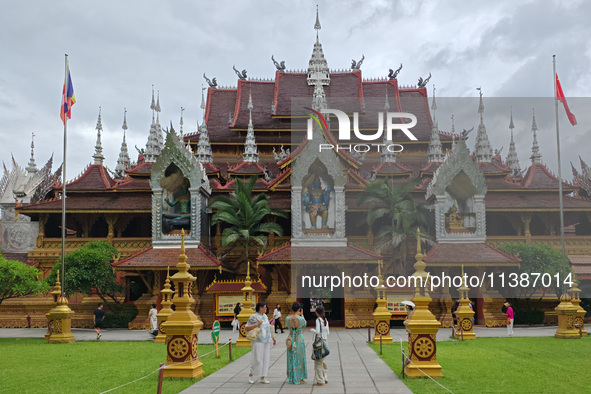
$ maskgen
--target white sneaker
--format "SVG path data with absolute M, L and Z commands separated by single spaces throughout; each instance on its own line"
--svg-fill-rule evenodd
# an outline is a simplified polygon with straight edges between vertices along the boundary
M 255 382 L 255 378 L 253 377 L 249 377 L 249 382 L 250 384 L 254 384 Z
M 262 379 L 260 382 L 263 384 L 268 384 L 272 383 L 270 381 L 266 379 Z

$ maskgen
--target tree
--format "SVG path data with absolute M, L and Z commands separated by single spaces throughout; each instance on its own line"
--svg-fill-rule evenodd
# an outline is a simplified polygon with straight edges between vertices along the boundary
M 35 268 L 15 260 L 8 260 L 0 254 L 0 304 L 7 299 L 30 295 L 38 295 L 47 292 L 50 288 L 47 283 L 38 280 L 38 275 L 39 271 Z
M 110 243 L 103 241 L 94 241 L 87 243 L 82 247 L 66 255 L 65 260 L 65 284 L 62 284 L 67 295 L 78 293 L 89 295 L 98 295 L 104 303 L 109 305 L 106 300 L 109 299 L 115 303 L 115 309 L 118 309 L 120 302 L 117 296 L 125 287 L 116 282 L 116 276 L 111 265 L 119 253 Z M 61 269 L 61 259 L 53 268 L 47 280 L 50 284 L 55 283 L 57 271 Z
M 560 297 L 564 281 L 563 262 L 562 253 L 549 245 L 536 243 L 531 244 L 523 243 L 507 243 L 500 245 L 500 249 L 522 260 L 519 271 L 517 272 L 519 281 L 518 286 L 514 287 L 518 298 L 526 300 L 527 309 L 536 309 L 543 297 L 550 291 Z M 566 258 L 567 270 L 567 275 L 572 272 L 570 269 L 570 262 Z M 521 280 L 521 274 L 525 274 L 529 278 L 527 282 Z M 558 273 L 561 279 L 557 287 L 556 274 Z M 535 304 L 531 304 L 532 299 L 535 300 Z M 523 284 L 529 284 L 524 287 Z M 549 288 L 546 284 L 550 284 Z
M 222 245 L 227 246 L 233 244 L 243 246 L 246 262 L 249 258 L 249 246 L 252 240 L 261 247 L 266 246 L 268 234 L 273 233 L 280 237 L 283 233 L 282 229 L 278 224 L 269 221 L 271 216 L 286 217 L 283 212 L 271 208 L 269 204 L 269 196 L 263 192 L 253 197 L 253 189 L 258 178 L 253 175 L 246 184 L 236 177 L 236 190 L 228 196 L 215 196 L 208 206 L 216 211 L 212 218 L 212 225 L 223 223 L 229 226 L 222 231 Z
M 396 266 L 396 250 L 399 249 L 400 255 L 399 274 L 409 274 L 412 268 L 407 262 L 408 248 L 408 241 L 416 238 L 417 227 L 421 229 L 421 239 L 428 244 L 434 244 L 426 229 L 429 218 L 429 212 L 425 205 L 416 202 L 410 193 L 419 182 L 415 180 L 410 180 L 398 185 L 394 185 L 387 178 L 374 181 L 367 185 L 358 200 L 358 205 L 367 204 L 369 208 L 367 216 L 367 222 L 370 227 L 376 227 L 376 237 L 378 241 L 378 249 L 382 251 L 391 246 L 393 250 L 393 262 Z

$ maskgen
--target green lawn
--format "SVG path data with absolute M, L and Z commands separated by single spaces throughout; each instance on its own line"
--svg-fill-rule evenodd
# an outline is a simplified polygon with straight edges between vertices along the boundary
M 437 359 L 442 368 L 444 377 L 436 380 L 455 393 L 474 393 L 478 392 L 495 393 L 591 393 L 591 383 L 588 378 L 591 367 L 591 337 L 567 340 L 550 337 L 537 337 L 525 338 L 513 337 L 511 338 L 479 338 L 473 341 L 437 342 Z M 429 379 L 407 379 L 403 380 L 414 393 L 448 393 Z M 400 343 L 391 345 L 384 345 L 382 357 L 400 378 L 401 364 Z M 380 345 L 369 344 L 378 354 Z M 403 346 L 406 354 L 409 346 L 404 341 Z
M 0 339 L 0 393 L 99 393 L 146 375 L 158 368 L 160 363 L 165 362 L 166 356 L 166 345 L 149 342 L 81 342 L 70 344 L 58 344 L 50 345 L 41 339 Z M 156 392 L 158 379 L 158 371 L 147 378 L 112 392 L 116 394 L 127 393 L 149 393 Z M 229 363 L 228 346 L 220 349 L 220 359 L 215 358 L 215 352 L 200 359 L 204 365 L 205 376 Z M 198 380 L 164 379 L 163 393 L 178 393 Z M 234 360 L 248 352 L 251 348 L 239 348 L 232 346 Z M 199 345 L 199 354 L 204 355 L 214 349 L 214 345 Z

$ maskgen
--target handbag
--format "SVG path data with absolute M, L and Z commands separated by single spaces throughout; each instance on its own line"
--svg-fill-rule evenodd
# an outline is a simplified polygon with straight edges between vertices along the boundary
M 508 316 L 507 318 L 507 321 L 506 322 L 508 327 L 511 323 L 511 320 Z
M 247 340 L 252 341 L 256 341 L 258 337 L 261 332 L 261 328 L 260 327 L 256 327 L 249 331 L 247 331 L 246 338 Z
M 314 360 L 318 360 L 327 357 L 330 353 L 330 352 L 325 342 L 322 337 L 322 331 L 323 323 L 321 320 L 320 327 L 320 334 L 316 334 L 316 336 L 312 346 L 313 349 L 311 357 Z
M 288 350 L 292 350 L 293 346 L 293 342 L 294 338 L 293 339 L 292 335 L 295 331 L 291 330 L 294 328 L 290 321 L 289 323 L 286 322 L 287 326 L 288 324 L 288 329 L 290 329 L 290 332 L 287 338 L 286 339 L 286 347 Z
M 273 326 L 275 325 L 275 318 L 274 318 L 270 320 L 269 324 Z

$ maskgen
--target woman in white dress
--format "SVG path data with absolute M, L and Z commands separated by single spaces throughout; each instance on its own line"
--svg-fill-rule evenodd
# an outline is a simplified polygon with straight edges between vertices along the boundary
M 316 309 L 316 328 L 310 330 L 315 334 L 320 336 L 325 341 L 327 340 L 329 333 L 329 325 L 327 320 L 325 316 L 325 311 L 323 306 L 317 306 Z M 323 358 L 314 360 L 315 376 L 314 385 L 323 385 L 328 383 L 327 372 L 327 368 L 325 358 Z

